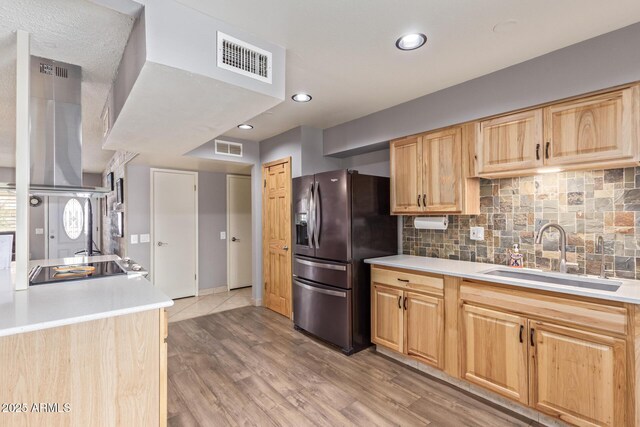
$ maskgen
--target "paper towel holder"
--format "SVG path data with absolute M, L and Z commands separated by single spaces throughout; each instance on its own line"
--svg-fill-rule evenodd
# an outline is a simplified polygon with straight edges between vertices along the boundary
M 414 229 L 440 230 L 446 230 L 448 227 L 448 216 L 441 216 L 439 217 L 416 217 L 414 221 Z

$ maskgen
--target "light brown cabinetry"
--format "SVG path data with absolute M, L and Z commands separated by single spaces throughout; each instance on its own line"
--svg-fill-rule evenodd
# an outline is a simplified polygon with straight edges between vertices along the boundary
M 373 269 L 372 274 L 372 342 L 390 349 L 413 357 L 439 368 L 443 368 L 444 336 L 444 304 L 442 296 L 443 279 L 436 277 L 408 274 L 404 272 L 385 269 Z M 424 277 L 429 280 L 420 280 Z
M 495 310 L 487 309 L 465 304 L 462 310 L 464 332 L 462 336 L 465 351 L 463 353 L 463 378 L 502 395 L 526 404 L 528 403 L 528 345 L 525 340 L 527 321 L 522 317 Z
M 430 214 L 447 213 L 470 214 L 479 213 L 479 183 L 475 178 L 468 178 L 471 169 L 469 151 L 475 143 L 475 128 L 471 126 L 458 126 L 441 130 L 395 140 L 390 143 L 391 195 L 392 214 Z
M 478 177 L 514 176 L 534 173 L 542 167 L 569 169 L 603 168 L 635 166 L 640 159 L 638 152 L 640 133 L 640 86 L 634 86 L 609 92 L 552 104 L 539 108 L 481 121 L 476 150 Z

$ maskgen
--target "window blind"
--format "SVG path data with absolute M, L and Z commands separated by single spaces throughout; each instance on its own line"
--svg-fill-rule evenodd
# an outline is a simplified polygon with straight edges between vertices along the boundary
M 16 200 L 15 193 L 5 190 L 0 190 L 0 232 L 11 231 L 15 231 L 16 227 Z

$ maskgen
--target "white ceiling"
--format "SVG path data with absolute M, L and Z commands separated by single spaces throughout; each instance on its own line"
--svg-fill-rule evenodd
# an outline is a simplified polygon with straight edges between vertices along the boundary
M 233 162 L 210 159 L 187 156 L 168 156 L 162 153 L 147 153 L 138 154 L 130 163 L 133 164 L 140 164 L 151 165 L 152 167 L 172 169 L 215 172 L 242 174 L 251 174 L 252 166 L 245 164 Z
M 31 33 L 31 54 L 82 66 L 83 71 L 82 100 L 83 138 L 83 169 L 87 172 L 101 172 L 114 152 L 101 150 L 102 130 L 100 116 L 133 24 L 133 18 L 84 0 L 0 0 L 0 166 L 15 166 L 15 30 L 21 29 Z
M 177 0 L 182 3 L 286 48 L 287 52 L 286 86 L 288 100 L 250 121 L 255 127 L 252 131 L 230 130 L 227 135 L 257 141 L 275 135 L 299 125 L 327 128 L 509 66 L 575 43 L 640 21 L 640 0 L 603 1 L 599 0 L 406 0 L 399 1 L 377 0 L 332 0 L 310 1 L 272 0 Z M 398 36 L 415 31 L 424 32 L 429 39 L 426 46 L 414 52 L 401 52 L 393 46 Z M 297 91 L 306 91 L 315 97 L 309 104 L 295 104 L 289 97 Z M 503 32 L 492 32 L 495 24 L 517 19 L 518 24 Z

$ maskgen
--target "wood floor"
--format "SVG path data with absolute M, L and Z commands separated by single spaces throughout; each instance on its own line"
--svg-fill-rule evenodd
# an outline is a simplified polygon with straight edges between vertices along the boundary
M 168 411 L 170 426 L 223 426 L 227 425 L 288 426 L 333 426 L 354 425 L 358 426 L 417 425 L 444 426 L 525 426 L 538 424 L 496 408 L 463 392 L 380 355 L 370 349 L 348 357 L 315 341 L 294 330 L 288 320 L 264 308 L 246 307 L 169 324 Z

